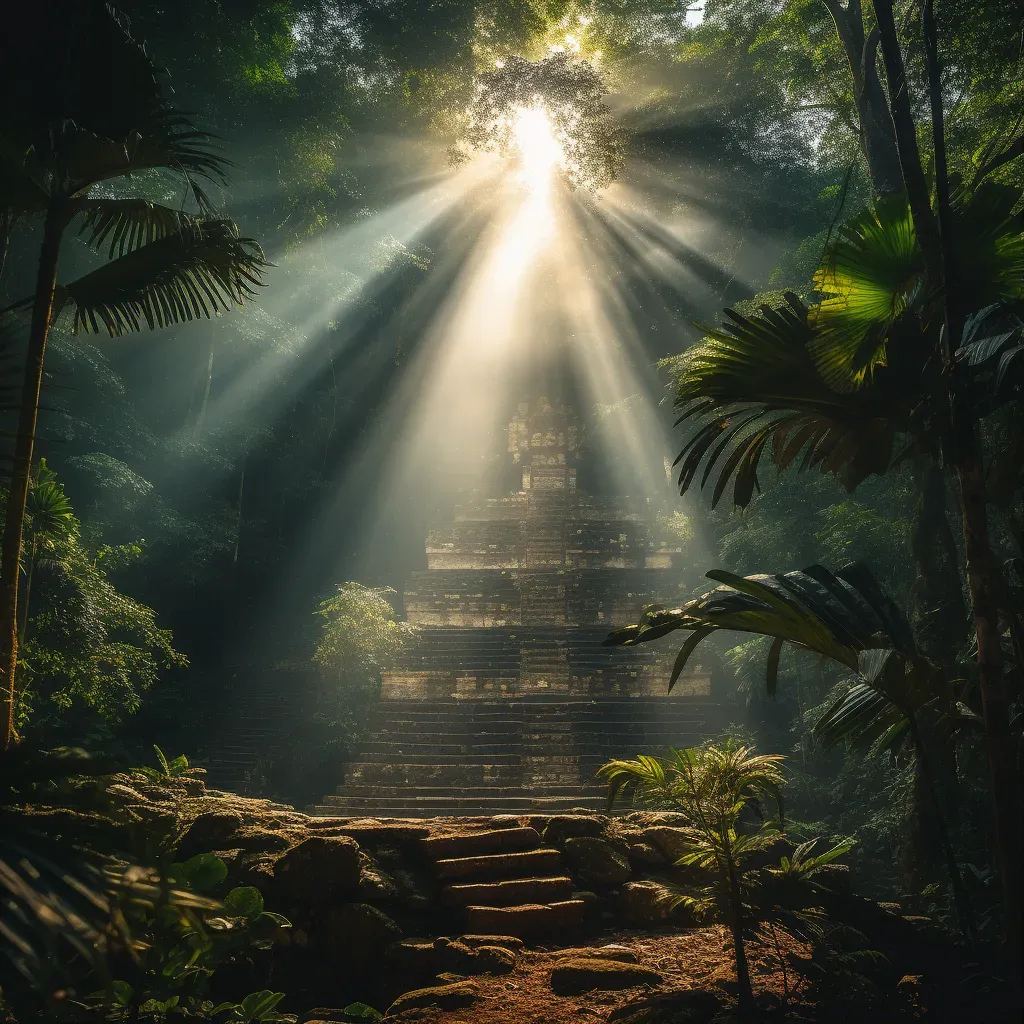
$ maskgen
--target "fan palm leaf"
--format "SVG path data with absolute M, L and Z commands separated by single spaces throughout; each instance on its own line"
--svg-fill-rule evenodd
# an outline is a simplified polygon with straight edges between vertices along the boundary
M 923 451 L 933 450 L 947 431 L 949 377 L 942 369 L 939 335 L 942 319 L 936 289 L 927 279 L 905 200 L 892 197 L 844 224 L 814 279 L 821 299 L 809 308 L 791 292 L 780 307 L 764 305 L 747 317 L 727 308 L 723 323 L 674 363 L 678 425 L 685 424 L 689 433 L 678 458 L 680 492 L 688 490 L 702 468 L 701 489 L 713 480 L 712 505 L 717 504 L 732 481 L 732 503 L 744 507 L 759 488 L 758 469 L 766 451 L 778 470 L 792 466 L 832 473 L 851 491 L 871 474 L 884 474 L 893 463 L 897 439 L 903 434 Z M 1024 297 L 1024 222 L 1017 212 L 1021 190 L 985 181 L 973 194 L 961 193 L 955 210 L 962 291 L 980 306 Z M 968 369 L 980 354 L 957 356 Z M 1008 353 L 1005 369 L 1019 365 Z
M 923 281 L 924 265 L 916 239 L 910 210 L 903 195 L 883 200 L 842 226 L 814 280 L 815 288 L 825 296 L 814 310 L 815 337 L 809 343 L 809 353 L 825 384 L 839 392 L 856 391 L 871 379 L 876 369 L 886 363 L 889 327 L 907 311 Z
M 762 306 L 753 316 L 745 317 L 732 310 L 725 310 L 726 322 L 710 331 L 702 344 L 684 354 L 676 366 L 677 425 L 688 424 L 691 431 L 677 459 L 680 492 L 688 490 L 703 464 L 702 489 L 717 471 L 711 504 L 716 505 L 733 479 L 733 503 L 744 507 L 759 487 L 758 468 L 766 450 L 780 470 L 803 456 L 801 469 L 815 467 L 840 475 L 851 489 L 871 472 L 884 472 L 891 460 L 895 430 L 892 409 L 829 388 L 816 367 L 809 348 L 821 331 L 810 323 L 808 309 L 796 295 L 787 292 L 783 307 Z

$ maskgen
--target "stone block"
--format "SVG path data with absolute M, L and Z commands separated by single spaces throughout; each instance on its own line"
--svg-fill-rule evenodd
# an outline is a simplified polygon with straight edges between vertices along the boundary
M 484 932 L 491 931 L 526 938 L 559 932 L 579 927 L 583 921 L 585 905 L 581 900 L 571 900 L 545 905 L 529 905 L 502 908 L 486 907 L 468 907 L 466 913 L 467 926 L 474 931 Z
M 619 990 L 643 985 L 652 986 L 660 984 L 664 979 L 658 972 L 644 967 L 591 957 L 580 957 L 558 961 L 552 969 L 551 986 L 555 993 L 562 996 L 575 995 L 594 990 Z
M 472 982 L 461 981 L 452 984 L 428 987 L 410 991 L 398 997 L 387 1010 L 386 1017 L 392 1017 L 411 1009 L 438 1007 L 445 1010 L 456 1009 L 471 1005 L 477 999 L 478 987 Z
M 519 851 L 533 849 L 540 845 L 540 836 L 534 828 L 516 828 L 500 828 L 489 831 L 462 835 L 440 836 L 423 839 L 420 846 L 425 854 L 435 860 L 470 857 L 509 851 Z
M 560 873 L 561 857 L 557 850 L 543 849 L 440 860 L 435 863 L 436 876 L 442 881 L 472 880 L 477 881 L 495 881 L 504 879 L 530 877 L 556 871 Z

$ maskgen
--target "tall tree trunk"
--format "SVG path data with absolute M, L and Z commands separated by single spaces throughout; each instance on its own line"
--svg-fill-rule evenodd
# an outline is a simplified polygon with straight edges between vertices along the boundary
M 911 619 L 919 650 L 945 669 L 943 703 L 952 707 L 954 697 L 951 680 L 957 677 L 957 660 L 967 641 L 969 617 L 963 591 L 964 578 L 954 537 L 947 513 L 948 499 L 945 471 L 933 460 L 922 458 L 915 463 L 914 474 L 917 494 L 911 528 L 911 547 L 916 572 L 911 597 Z M 918 724 L 932 755 L 936 780 L 945 798 L 947 821 L 956 818 L 959 809 L 956 749 L 949 731 L 935 716 L 926 716 Z M 934 860 L 935 845 L 922 834 L 919 863 Z
M 913 474 L 917 494 L 911 522 L 911 550 L 916 572 L 911 597 L 911 619 L 919 648 L 930 658 L 945 666 L 953 667 L 966 639 L 968 615 L 963 593 L 963 578 L 953 532 L 947 515 L 948 497 L 944 471 L 932 459 L 921 458 L 914 463 Z
M 933 272 L 935 281 L 939 279 L 938 269 L 939 255 L 937 227 L 931 209 L 928 187 L 921 163 L 915 124 L 908 89 L 905 67 L 895 25 L 892 0 L 875 0 L 874 5 L 886 74 L 891 111 L 902 175 L 917 237 L 929 270 Z
M 886 98 L 878 73 L 876 63 L 877 33 L 865 37 L 862 12 L 860 0 L 850 0 L 845 7 L 837 0 L 822 0 L 832 18 L 851 69 L 854 99 L 861 131 L 861 146 L 867 167 L 872 193 L 878 197 L 903 193 L 904 186 L 894 132 Z
M 0 211 L 0 282 L 2 282 L 10 247 L 10 237 L 14 224 L 14 216 L 10 209 Z M 4 293 L 0 291 L 0 296 Z
M 1004 927 L 1008 952 L 1014 971 L 1019 967 L 1021 952 L 1021 875 L 1022 869 L 1021 812 L 1016 743 L 1010 731 L 1009 698 L 1004 677 L 998 607 L 994 587 L 995 571 L 988 532 L 986 499 L 980 448 L 976 426 L 971 415 L 954 395 L 953 402 L 953 434 L 954 452 L 960 484 L 968 580 L 977 641 L 978 675 L 987 741 L 993 805 L 996 852 L 1002 887 Z
M 4 674 L 4 696 L 7 706 L 3 721 L 3 747 L 8 748 L 14 735 L 16 703 L 16 672 L 18 652 L 18 608 L 19 566 L 23 537 L 27 497 L 33 456 L 46 345 L 53 310 L 60 243 L 66 220 L 64 206 L 53 200 L 46 214 L 27 350 L 19 415 L 0 560 L 0 669 Z
M 974 413 L 951 385 L 951 419 L 952 453 L 960 484 L 967 575 L 977 640 L 979 681 L 986 732 L 994 814 L 994 832 L 1003 899 L 1004 932 L 1013 981 L 1019 986 L 1021 947 L 1021 874 L 1022 870 L 1021 809 L 1016 744 L 1009 728 L 1009 697 L 1003 672 L 1002 644 L 996 588 L 996 572 L 988 532 L 987 505 L 981 447 Z M 957 287 L 957 255 L 945 149 L 943 101 L 932 0 L 925 1 L 923 22 L 935 157 L 937 206 L 946 333 L 951 358 L 955 354 L 962 336 L 964 306 Z

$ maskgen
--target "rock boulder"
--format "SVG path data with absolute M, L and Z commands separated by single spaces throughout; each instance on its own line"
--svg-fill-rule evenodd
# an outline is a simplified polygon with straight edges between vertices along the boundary
M 567 996 L 595 990 L 617 990 L 644 985 L 653 986 L 661 983 L 663 979 L 659 973 L 648 968 L 599 958 L 584 957 L 559 960 L 552 969 L 551 982 L 552 990 L 558 995 Z
M 662 898 L 662 888 L 652 881 L 632 881 L 624 884 L 620 889 L 616 902 L 616 908 L 623 922 L 631 927 L 655 927 L 667 920 L 671 913 L 669 903 Z
M 349 837 L 310 835 L 289 850 L 274 863 L 273 872 L 275 884 L 285 895 L 303 903 L 316 905 L 357 890 L 360 879 L 360 860 L 358 843 Z
M 387 1010 L 386 1017 L 392 1017 L 411 1009 L 438 1007 L 442 1009 L 455 1009 L 471 1005 L 477 997 L 477 986 L 471 982 L 462 981 L 447 985 L 427 987 L 410 991 L 398 997 Z

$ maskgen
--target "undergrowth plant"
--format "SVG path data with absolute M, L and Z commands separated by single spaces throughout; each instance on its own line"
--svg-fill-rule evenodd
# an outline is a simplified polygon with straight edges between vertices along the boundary
M 687 907 L 697 918 L 724 920 L 732 936 L 741 1011 L 753 1009 L 753 998 L 746 944 L 769 918 L 780 921 L 810 938 L 817 933 L 815 922 L 821 916 L 805 883 L 813 873 L 851 849 L 852 842 L 841 843 L 819 855 L 812 854 L 816 839 L 802 844 L 766 872 L 750 866 L 753 858 L 763 859 L 786 838 L 781 792 L 783 755 L 757 755 L 752 748 L 729 741 L 683 750 L 671 750 L 663 757 L 642 755 L 633 760 L 612 760 L 597 772 L 607 780 L 609 810 L 620 795 L 628 794 L 635 806 L 679 811 L 687 821 L 679 831 L 687 851 L 675 863 L 700 869 L 711 876 L 708 884 L 686 888 L 664 883 L 659 894 L 671 907 Z M 774 802 L 777 815 L 769 817 L 765 814 L 766 801 Z

